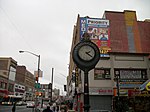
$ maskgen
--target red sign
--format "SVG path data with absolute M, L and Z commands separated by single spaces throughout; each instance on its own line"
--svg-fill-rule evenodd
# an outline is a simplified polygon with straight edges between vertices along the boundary
M 140 92 L 140 91 L 135 89 L 131 89 L 129 90 L 128 91 L 128 95 L 129 97 L 134 96 L 141 93 Z

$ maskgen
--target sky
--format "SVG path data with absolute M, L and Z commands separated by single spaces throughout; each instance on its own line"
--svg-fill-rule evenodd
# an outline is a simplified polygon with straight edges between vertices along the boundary
M 19 52 L 20 50 L 27 51 L 31 52 L 35 54 L 40 55 L 40 68 L 43 72 L 43 76 L 40 80 L 40 83 L 44 83 L 48 84 L 51 80 L 52 74 L 52 68 L 54 68 L 54 77 L 53 81 L 54 83 L 53 87 L 60 89 L 63 94 L 63 85 L 67 84 L 66 78 L 68 74 L 69 61 L 73 32 L 74 25 L 76 25 L 78 13 L 82 17 L 88 16 L 94 18 L 102 18 L 104 11 L 118 11 L 122 12 L 125 10 L 131 10 L 136 11 L 137 20 L 142 21 L 145 19 L 150 19 L 150 0 L 0 0 L 0 57 L 11 57 L 17 61 L 18 65 L 22 65 L 26 66 L 29 71 L 33 73 L 37 70 L 38 58 L 35 56 L 26 52 L 20 54 Z

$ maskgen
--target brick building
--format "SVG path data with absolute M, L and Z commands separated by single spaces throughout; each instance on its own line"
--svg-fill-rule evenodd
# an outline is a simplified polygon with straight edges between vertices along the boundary
M 19 66 L 17 65 L 17 61 L 16 61 L 10 57 L 11 58 L 7 58 L 3 57 L 1 58 L 0 59 L 0 101 L 4 98 L 2 97 L 6 97 L 10 95 L 16 96 L 20 96 L 21 97 L 25 100 L 33 100 L 34 96 L 34 88 L 35 80 L 33 74 L 27 70 L 25 66 Z
M 24 88 L 24 100 L 33 100 L 34 98 L 34 94 L 35 96 L 34 91 L 35 91 L 34 87 L 35 83 L 35 79 L 33 74 L 27 70 L 25 66 L 17 66 L 16 80 L 16 84 L 24 86 L 25 90 Z M 23 91 L 22 90 L 20 91 L 21 90 L 17 91 L 22 93 L 20 94 L 22 94 Z
M 15 81 L 16 71 L 17 63 L 14 59 L 10 58 L 0 58 L 0 94 L 1 98 L 6 95 L 10 95 L 14 94 L 14 87 Z
M 76 25 L 74 27 L 72 43 L 70 56 L 69 75 L 67 79 L 67 94 L 70 98 L 74 96 L 74 86 L 72 78 L 74 69 L 77 68 L 72 59 L 72 51 L 75 45 L 82 39 L 82 35 L 87 31 L 91 37 L 91 41 L 95 43 L 99 47 L 100 51 L 100 60 L 94 69 L 89 72 L 89 88 L 90 102 L 91 110 L 112 110 L 116 102 L 114 100 L 117 95 L 117 85 L 116 76 L 119 80 L 119 92 L 120 98 L 126 97 L 127 98 L 139 93 L 139 86 L 143 83 L 150 78 L 150 62 L 149 58 L 150 48 L 150 22 L 146 20 L 147 21 L 138 21 L 136 15 L 136 11 L 125 10 L 124 12 L 105 11 L 103 16 L 104 17 L 100 18 L 80 17 L 78 14 L 78 16 Z M 83 71 L 79 69 L 77 72 L 78 76 L 76 82 L 78 86 L 77 91 L 78 97 L 74 97 L 74 107 L 79 111 L 83 105 L 84 85 L 84 75 Z M 105 36 L 105 40 L 101 40 L 103 36 Z

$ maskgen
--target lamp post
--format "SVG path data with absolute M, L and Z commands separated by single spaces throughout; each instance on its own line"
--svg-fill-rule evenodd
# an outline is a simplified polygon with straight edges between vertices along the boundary
M 29 51 L 19 51 L 19 53 L 24 53 L 25 52 L 33 55 L 37 57 L 38 57 L 38 73 L 36 79 L 38 85 L 39 76 L 40 72 L 40 55 L 38 55 Z M 36 95 L 35 106 L 35 111 L 37 111 L 37 97 Z M 40 88 L 37 88 L 37 92 L 38 90 Z

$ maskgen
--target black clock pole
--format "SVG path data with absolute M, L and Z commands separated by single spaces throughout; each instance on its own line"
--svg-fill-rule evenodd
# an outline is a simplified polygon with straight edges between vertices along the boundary
M 88 33 L 84 33 L 83 37 L 84 37 L 81 42 L 80 42 L 74 47 L 72 55 L 74 63 L 82 70 L 84 71 L 84 112 L 89 112 L 90 108 L 89 95 L 89 85 L 88 76 L 88 72 L 94 68 L 98 62 L 100 57 L 100 53 L 99 49 L 96 44 L 95 45 L 92 41 L 91 43 L 90 37 Z
M 85 70 L 84 73 L 84 112 L 89 112 L 90 105 L 89 104 L 89 88 L 88 75 L 88 70 Z

